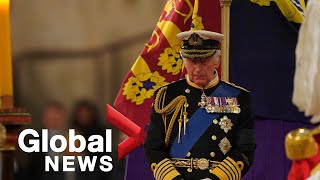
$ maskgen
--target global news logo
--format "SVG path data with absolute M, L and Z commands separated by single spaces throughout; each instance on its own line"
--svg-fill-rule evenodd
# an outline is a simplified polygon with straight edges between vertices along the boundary
M 40 152 L 45 153 L 51 152 L 58 153 L 68 152 L 71 154 L 81 153 L 86 150 L 92 153 L 112 153 L 112 129 L 105 129 L 105 137 L 98 135 L 92 135 L 86 139 L 81 135 L 76 133 L 75 129 L 69 129 L 68 137 L 66 138 L 65 136 L 57 134 L 49 138 L 49 133 L 47 129 L 42 129 L 40 137 L 39 133 L 33 129 L 24 129 L 19 135 L 18 140 L 18 144 L 22 151 L 29 153 L 36 153 Z M 93 171 L 97 165 L 101 171 L 106 172 L 110 172 L 113 168 L 112 159 L 109 155 L 97 156 L 80 156 L 74 155 L 52 156 L 46 155 L 44 164 L 46 172 L 53 171 L 62 171 L 66 172 L 75 171 L 76 161 L 79 166 L 81 171 Z M 62 163 L 62 168 L 59 169 L 59 164 Z M 25 138 L 28 136 L 32 137 L 29 139 Z

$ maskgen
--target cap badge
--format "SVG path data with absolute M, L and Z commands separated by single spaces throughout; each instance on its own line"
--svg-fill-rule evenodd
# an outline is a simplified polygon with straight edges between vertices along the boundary
M 188 40 L 190 46 L 191 45 L 202 45 L 203 44 L 203 40 L 198 34 L 194 33 L 193 33 Z

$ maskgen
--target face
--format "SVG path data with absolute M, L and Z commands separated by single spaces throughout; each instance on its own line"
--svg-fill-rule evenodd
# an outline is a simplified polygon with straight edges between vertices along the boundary
M 76 116 L 79 124 L 84 127 L 90 125 L 91 122 L 92 124 L 92 112 L 86 107 L 79 107 L 78 111 L 76 112 Z
M 185 67 L 190 80 L 191 81 L 199 86 L 204 86 L 208 84 L 213 78 L 213 75 L 214 69 L 218 68 L 220 64 L 220 56 L 215 56 L 217 57 L 210 56 L 212 57 L 202 59 L 199 61 L 196 59 L 183 58 Z
M 43 121 L 45 128 L 50 129 L 57 129 L 55 130 L 63 129 L 65 126 L 66 120 L 66 116 L 64 110 L 54 107 L 48 107 L 44 110 L 43 117 Z

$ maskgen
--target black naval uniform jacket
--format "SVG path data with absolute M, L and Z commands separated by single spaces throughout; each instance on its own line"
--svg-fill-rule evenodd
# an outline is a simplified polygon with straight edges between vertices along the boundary
M 154 175 L 157 180 L 183 180 L 197 180 L 201 179 L 224 180 L 240 180 L 243 175 L 247 172 L 253 161 L 255 146 L 254 122 L 250 106 L 250 96 L 249 92 L 237 86 L 218 80 L 216 85 L 204 90 L 206 96 L 211 95 L 219 86 L 223 85 L 229 88 L 236 88 L 239 92 L 237 96 L 238 102 L 240 106 L 241 112 L 237 114 L 233 113 L 219 113 L 218 117 L 211 121 L 211 124 L 200 137 L 183 159 L 192 161 L 194 167 L 196 161 L 203 158 L 212 161 L 216 161 L 220 162 L 216 167 L 203 170 L 193 167 L 194 168 L 178 167 L 173 164 L 172 157 L 170 154 L 170 149 L 178 134 L 178 121 L 176 120 L 173 126 L 172 131 L 168 145 L 165 145 L 165 127 L 162 115 L 155 112 L 154 103 L 152 107 L 151 117 L 147 133 L 147 137 L 144 146 L 146 157 L 150 165 Z M 186 97 L 189 105 L 187 108 L 188 118 L 199 108 L 198 103 L 201 100 L 202 90 L 193 83 L 184 79 L 176 82 L 166 85 L 166 92 L 164 105 L 168 105 L 175 97 L 182 95 Z M 226 133 L 218 123 L 225 116 L 231 120 L 233 125 L 230 130 Z M 222 153 L 219 142 L 226 137 L 230 142 L 231 148 L 226 154 Z M 167 117 L 166 127 L 168 127 L 172 114 Z M 160 88 L 153 94 L 156 97 Z M 194 119 L 200 123 L 203 119 Z M 181 136 L 184 136 L 182 132 Z M 200 109 L 204 111 L 205 109 Z

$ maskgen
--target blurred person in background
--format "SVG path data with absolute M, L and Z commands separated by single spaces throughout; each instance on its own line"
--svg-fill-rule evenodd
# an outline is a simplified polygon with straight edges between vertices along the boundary
M 101 119 L 98 108 L 94 103 L 87 100 L 80 100 L 74 105 L 71 116 L 71 128 L 76 130 L 76 134 L 83 135 L 86 140 L 92 135 L 100 135 L 105 138 L 105 131 L 107 127 L 101 123 Z M 112 157 L 112 164 L 114 164 L 116 160 L 114 156 L 109 153 L 92 153 L 86 150 L 78 155 L 81 156 L 91 156 L 89 157 L 97 156 L 97 161 L 95 166 L 95 170 L 92 172 L 87 171 L 82 173 L 79 168 L 76 168 L 75 180 L 86 180 L 89 178 L 93 178 L 96 180 L 104 180 L 113 179 L 112 177 L 114 169 L 110 172 L 104 172 L 99 169 L 99 163 L 100 157 L 105 156 L 103 155 L 108 155 Z
M 100 123 L 101 119 L 98 108 L 95 104 L 87 100 L 81 100 L 74 104 L 71 116 L 71 128 L 75 128 L 77 132 L 84 136 L 86 139 L 95 134 L 105 136 L 105 131 L 106 127 Z
M 55 155 L 59 157 L 59 170 L 63 169 L 62 168 L 62 159 L 63 153 L 56 153 L 51 150 L 48 144 L 49 149 L 47 153 L 42 152 L 34 153 L 29 154 L 29 160 L 27 168 L 20 168 L 23 169 L 27 169 L 28 171 L 26 175 L 27 179 L 38 180 L 66 180 L 65 175 L 63 171 L 54 172 L 54 171 L 45 172 L 45 156 L 50 156 L 53 160 Z M 66 129 L 67 125 L 66 118 L 66 112 L 64 106 L 60 103 L 56 101 L 51 101 L 46 104 L 43 110 L 42 121 L 43 129 L 48 129 L 48 139 L 55 135 L 66 135 Z M 38 132 L 40 136 L 39 139 L 41 139 L 41 130 Z M 60 145 L 58 140 L 57 147 L 61 146 Z

